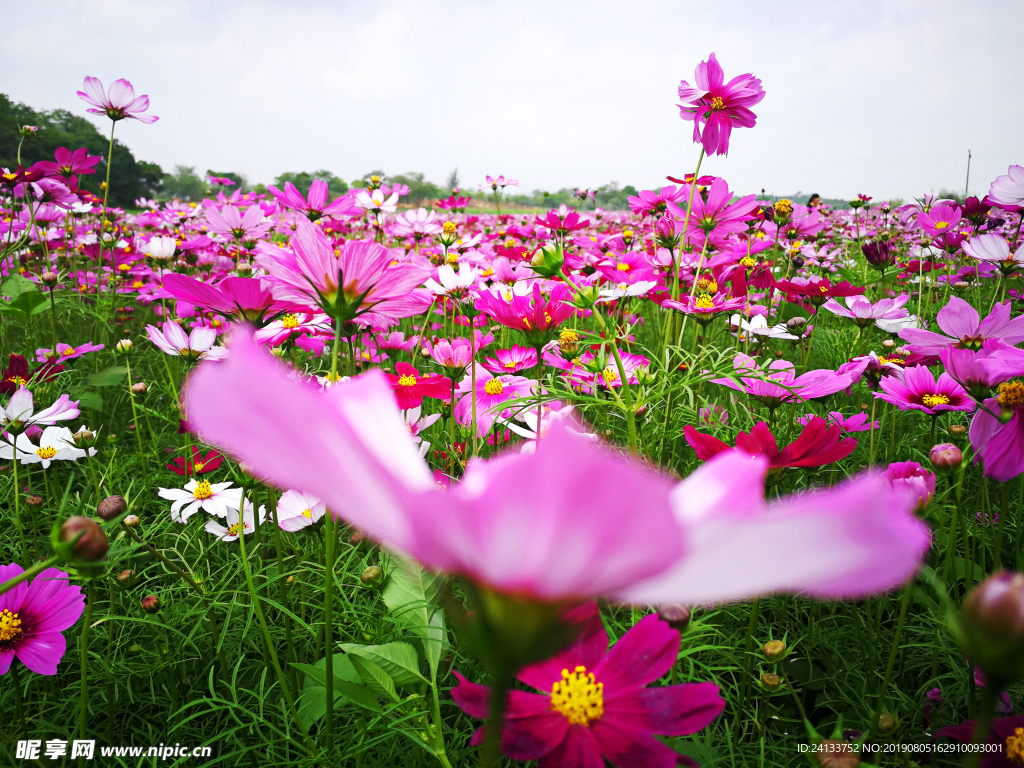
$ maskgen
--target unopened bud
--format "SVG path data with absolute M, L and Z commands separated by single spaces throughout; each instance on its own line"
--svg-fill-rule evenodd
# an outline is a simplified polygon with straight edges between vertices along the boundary
M 882 712 L 879 716 L 877 724 L 877 731 L 882 734 L 887 734 L 893 731 L 897 725 L 895 719 L 889 712 Z
M 988 578 L 973 590 L 964 603 L 962 632 L 967 653 L 989 680 L 989 684 L 1002 687 L 1024 676 L 1024 574 L 1003 571 Z
M 675 630 L 682 632 L 686 630 L 690 623 L 692 615 L 690 607 L 686 605 L 678 604 L 659 606 L 657 610 L 657 616 Z
M 157 595 L 150 595 L 142 599 L 140 606 L 144 612 L 151 614 L 155 614 L 159 612 L 162 607 L 160 599 Z
M 112 495 L 102 500 L 97 506 L 97 514 L 105 521 L 110 521 L 115 519 L 127 511 L 127 504 L 124 498 L 118 495 Z
M 378 566 L 369 566 L 363 570 L 360 576 L 360 580 L 363 585 L 374 588 L 378 588 L 384 581 L 384 570 Z
M 127 651 L 127 655 L 131 657 L 140 656 L 143 652 L 143 648 L 139 645 L 134 643 L 128 647 Z
M 92 431 L 84 430 L 74 434 L 73 439 L 77 447 L 90 446 L 95 442 L 96 435 Z
M 948 428 L 949 433 L 955 438 L 960 438 L 964 437 L 967 433 L 967 426 L 960 424 L 953 424 Z
M 252 275 L 252 267 L 249 263 L 245 262 L 240 262 L 236 267 L 235 272 L 240 276 L 246 277 Z
M 806 325 L 807 321 L 803 316 L 791 318 L 786 324 L 787 329 L 791 331 L 795 331 L 803 329 Z
M 122 522 L 126 527 L 134 529 L 140 525 L 140 518 L 136 515 L 128 515 Z
M 762 652 L 766 659 L 770 661 L 777 661 L 783 658 L 787 649 L 786 643 L 781 640 L 772 640 L 765 643 L 762 647 Z
M 959 469 L 963 460 L 961 449 L 955 445 L 948 443 L 934 445 L 929 454 L 929 459 L 936 472 L 940 474 L 949 474 Z
M 123 339 L 116 344 L 116 350 L 120 353 L 124 354 L 128 354 L 132 351 L 133 345 L 132 341 L 129 339 Z
M 131 586 L 135 583 L 136 573 L 132 570 L 123 570 L 115 577 L 117 582 L 121 585 L 127 587 Z
M 25 501 L 26 505 L 34 509 L 38 509 L 43 505 L 44 501 L 39 495 L 33 495 L 26 498 Z
M 891 339 L 886 339 L 882 342 L 882 346 L 887 349 L 891 349 L 895 347 L 895 342 Z
M 58 281 L 58 275 L 51 271 L 41 273 L 40 278 L 40 282 L 47 286 L 51 286 L 55 285 Z
M 285 582 L 288 586 L 292 586 L 295 582 L 295 576 L 291 575 L 286 578 L 286 582 Z
M 101 560 L 106 554 L 109 548 L 106 534 L 95 520 L 84 516 L 76 516 L 68 519 L 61 528 L 59 539 L 63 542 L 73 541 L 81 532 L 82 536 L 72 548 L 75 558 L 84 562 L 95 562 Z
M 781 679 L 776 673 L 767 672 L 761 675 L 760 680 L 763 686 L 770 691 L 775 691 L 781 686 Z
M 148 385 L 144 382 L 137 382 L 131 386 L 131 391 L 134 396 L 141 396 L 145 395 L 148 390 Z

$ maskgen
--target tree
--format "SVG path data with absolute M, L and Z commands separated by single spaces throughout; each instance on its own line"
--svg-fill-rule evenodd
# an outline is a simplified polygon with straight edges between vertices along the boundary
M 21 140 L 18 130 L 21 125 L 35 125 L 40 127 L 35 139 L 26 139 L 21 145 L 22 166 L 27 167 L 38 161 L 53 160 L 56 149 L 62 146 L 72 150 L 82 147 L 87 148 L 90 155 L 102 156 L 102 161 L 96 168 L 96 174 L 79 177 L 79 186 L 103 198 L 101 183 L 106 177 L 109 136 L 103 136 L 89 120 L 64 110 L 55 110 L 38 112 L 23 104 L 14 102 L 5 95 L 0 93 L 0 165 L 11 168 L 17 164 L 18 145 Z M 137 161 L 130 150 L 119 141 L 115 140 L 110 175 L 109 203 L 116 207 L 133 207 L 137 198 L 154 196 L 159 192 L 164 173 L 157 164 Z
M 207 182 L 197 174 L 194 167 L 179 165 L 174 168 L 174 173 L 165 176 L 162 190 L 160 195 L 162 199 L 177 199 L 187 201 L 197 201 L 206 196 L 208 188 Z
M 446 184 L 449 190 L 454 190 L 458 188 L 460 184 L 460 180 L 457 167 L 449 174 Z

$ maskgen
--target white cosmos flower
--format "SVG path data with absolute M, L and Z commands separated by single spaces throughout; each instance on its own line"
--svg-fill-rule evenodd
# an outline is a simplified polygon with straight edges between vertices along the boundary
M 466 263 L 460 263 L 458 274 L 450 264 L 444 264 L 438 268 L 438 282 L 431 278 L 426 280 L 425 287 L 437 295 L 460 295 L 476 283 L 480 274 Z
M 73 461 L 86 456 L 86 451 L 78 448 L 74 443 L 73 435 L 67 427 L 50 426 L 43 430 L 38 446 L 29 439 L 26 433 L 19 434 L 14 445 L 10 441 L 10 436 L 5 436 L 5 441 L 0 444 L 0 458 L 9 460 L 13 458 L 16 448 L 21 464 L 32 464 L 41 463 L 44 469 L 48 468 L 53 461 Z M 89 455 L 96 455 L 96 449 L 90 449 Z
M 70 401 L 67 394 L 62 394 L 50 407 L 35 413 L 33 395 L 25 386 L 21 386 L 12 396 L 0 416 L 0 428 L 7 430 L 13 425 L 23 428 L 33 424 L 43 426 L 52 426 L 58 421 L 63 421 L 75 418 L 79 415 L 78 401 Z
M 748 321 L 739 314 L 733 314 L 730 319 L 730 325 L 735 334 L 740 329 L 746 333 L 775 339 L 797 340 L 799 337 L 789 332 L 786 324 L 778 324 L 774 326 L 769 326 L 765 317 L 761 315 L 754 315 Z
M 890 320 L 881 319 L 876 321 L 875 325 L 886 333 L 893 334 L 898 334 L 903 328 L 920 328 L 920 324 L 916 315 L 908 315 L 907 317 Z
M 228 542 L 237 540 L 240 534 L 248 534 L 255 531 L 255 523 L 252 503 L 246 499 L 244 512 L 241 516 L 238 509 L 228 508 L 224 525 L 214 519 L 209 520 L 204 527 L 206 531 L 218 537 L 220 541 Z M 266 511 L 264 506 L 260 506 L 258 511 L 260 525 L 266 521 Z
M 174 356 L 180 356 L 188 360 L 218 360 L 224 358 L 228 353 L 226 348 L 213 346 L 218 335 L 213 328 L 202 326 L 193 328 L 190 334 L 186 335 L 183 329 L 175 322 L 169 320 L 163 323 L 163 331 L 149 324 L 146 329 L 149 339 L 165 353 Z
M 165 261 L 170 259 L 174 256 L 177 244 L 174 238 L 165 236 L 155 236 L 142 246 L 141 250 L 155 260 Z
M 279 527 L 284 531 L 293 532 L 309 526 L 321 519 L 326 512 L 326 505 L 313 495 L 293 490 L 287 490 L 280 498 L 277 505 L 277 519 Z
M 231 488 L 232 482 L 218 483 L 211 483 L 205 480 L 197 481 L 194 477 L 182 489 L 170 488 L 160 488 L 158 492 L 159 497 L 173 502 L 171 506 L 172 521 L 184 523 L 196 512 L 201 509 L 218 517 L 226 517 L 231 509 L 237 510 L 241 500 L 241 488 Z

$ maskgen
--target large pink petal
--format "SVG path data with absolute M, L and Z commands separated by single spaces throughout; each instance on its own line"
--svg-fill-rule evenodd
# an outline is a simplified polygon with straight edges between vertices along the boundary
M 594 671 L 595 679 L 604 685 L 606 696 L 611 697 L 621 690 L 639 688 L 655 681 L 668 672 L 677 659 L 680 641 L 679 633 L 652 613 L 644 618 L 627 632 L 612 648 Z
M 597 744 L 589 728 L 581 726 L 573 726 L 568 729 L 565 739 L 553 750 L 540 760 L 538 768 L 604 768 L 605 764 Z
M 376 370 L 345 384 L 336 385 L 325 391 L 295 380 L 285 367 L 254 342 L 250 331 L 240 329 L 233 334 L 229 358 L 216 364 L 204 364 L 192 375 L 184 397 L 187 416 L 207 442 L 221 446 L 275 484 L 317 495 L 335 512 L 366 531 L 373 538 L 400 549 L 409 546 L 410 531 L 403 502 L 403 484 L 418 488 L 434 488 L 431 474 L 420 458 L 385 378 Z
M 591 723 L 589 729 L 602 755 L 617 768 L 675 768 L 679 754 L 646 732 L 609 719 L 602 719 Z
M 78 95 L 84 100 L 101 109 L 105 108 L 107 104 L 107 98 L 103 88 L 102 83 L 98 78 L 87 76 L 84 80 L 84 85 L 85 93 L 78 91 Z
M 722 713 L 725 703 L 716 684 L 707 682 L 648 688 L 625 692 L 620 696 L 605 698 L 604 707 L 605 719 L 634 729 L 667 736 L 689 735 L 703 729 Z
M 565 738 L 570 726 L 568 720 L 561 712 L 551 709 L 547 697 L 534 696 L 544 704 L 545 710 L 530 717 L 506 719 L 503 724 L 500 745 L 502 753 L 515 760 L 537 760 L 549 753 L 559 745 Z
M 117 109 L 126 107 L 132 103 L 135 99 L 134 90 L 130 82 L 124 79 L 118 79 L 113 82 L 108 90 L 108 96 L 111 106 Z
M 8 610 L 12 613 L 18 613 L 24 601 L 24 598 L 28 588 L 28 584 L 23 581 L 10 590 L 0 595 L 0 613 L 4 610 Z M 0 566 L 0 583 L 3 583 L 10 579 L 23 573 L 24 569 L 18 564 L 13 563 Z
M 66 649 L 66 642 L 64 636 L 58 632 L 49 632 L 35 635 L 30 639 L 18 644 L 14 652 L 20 661 L 30 670 L 41 675 L 54 675 Z
M 943 331 L 957 339 L 974 336 L 979 332 L 980 316 L 976 309 L 966 301 L 956 296 L 951 296 L 946 306 L 937 312 L 936 319 L 939 326 Z
M 172 273 L 164 274 L 163 286 L 173 297 L 191 304 L 224 313 L 230 313 L 235 309 L 219 290 L 190 276 Z
M 524 668 L 517 675 L 518 679 L 530 686 L 546 693 L 550 693 L 554 683 L 561 679 L 562 669 L 573 670 L 577 666 L 583 666 L 592 672 L 608 651 L 608 637 L 600 618 L 600 613 L 596 602 L 590 602 L 581 606 L 565 617 L 566 622 L 580 622 L 581 628 L 580 634 L 570 646 L 550 659 Z

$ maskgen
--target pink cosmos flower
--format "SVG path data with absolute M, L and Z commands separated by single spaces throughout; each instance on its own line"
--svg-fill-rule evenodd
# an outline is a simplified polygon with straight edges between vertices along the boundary
M 749 195 L 733 202 L 733 194 L 724 178 L 716 178 L 709 188 L 706 201 L 702 195 L 694 196 L 687 237 L 687 241 L 698 249 L 703 247 L 707 238 L 717 243 L 730 234 L 743 231 L 746 227 L 745 223 L 753 218 L 751 212 L 756 212 L 755 195 Z M 681 221 L 686 219 L 686 212 L 673 202 L 669 202 L 667 207 L 672 216 Z
M 498 418 L 506 420 L 512 417 L 511 407 L 501 407 L 506 404 L 518 406 L 522 409 L 531 407 L 531 403 L 523 398 L 536 397 L 537 380 L 507 374 L 495 375 L 477 364 L 475 397 L 478 438 L 485 436 Z M 473 393 L 471 376 L 467 373 L 456 389 L 458 401 L 455 406 L 454 414 L 458 423 L 467 428 L 471 426 Z
M 0 596 L 0 675 L 6 674 L 15 658 L 37 675 L 54 675 L 66 648 L 66 642 L 62 632 L 76 623 L 84 610 L 85 602 L 81 587 L 70 585 L 68 574 L 55 568 L 44 569 L 29 583 L 23 582 Z M 0 584 L 24 572 L 20 566 L 14 563 L 0 567 Z
M 935 237 L 954 231 L 962 216 L 959 206 L 955 205 L 937 205 L 917 215 L 917 224 L 928 234 Z
M 452 380 L 435 374 L 421 375 L 419 371 L 410 364 L 403 362 L 398 362 L 395 366 L 396 374 L 385 374 L 395 393 L 400 408 L 404 410 L 420 406 L 424 397 L 439 399 L 451 399 Z
M 321 519 L 326 512 L 326 505 L 316 497 L 308 494 L 293 490 L 288 490 L 283 493 L 278 501 L 276 514 L 279 527 L 284 531 L 294 532 L 310 526 Z
M 257 247 L 256 263 L 268 271 L 275 298 L 284 301 L 319 305 L 328 316 L 384 328 L 395 320 L 422 312 L 427 304 L 416 291 L 428 274 L 425 269 L 401 260 L 405 258 L 404 250 L 391 251 L 376 243 L 367 241 L 347 241 L 337 250 L 319 227 L 307 221 L 300 221 L 287 250 L 261 242 Z
M 64 147 L 59 147 L 55 152 L 55 161 L 40 161 L 33 166 L 34 169 L 42 170 L 50 174 L 59 175 L 67 179 L 75 175 L 88 175 L 96 172 L 95 166 L 104 158 L 100 156 L 89 156 L 87 148 L 83 147 L 72 151 Z
M 637 196 L 630 196 L 627 202 L 632 212 L 642 217 L 650 215 L 660 215 L 666 212 L 668 203 L 686 203 L 689 191 L 689 185 L 676 186 L 672 185 L 663 186 L 659 191 L 648 190 L 640 191 Z
M 931 415 L 936 415 L 945 411 L 973 411 L 975 407 L 974 401 L 963 388 L 948 373 L 943 373 L 936 379 L 928 367 L 919 365 L 905 369 L 902 380 L 895 377 L 882 378 L 879 385 L 882 391 L 874 393 L 875 397 L 896 405 L 900 410 L 917 409 Z
M 907 489 L 916 500 L 916 508 L 921 511 L 930 503 L 935 493 L 936 481 L 936 474 L 922 467 L 917 461 L 891 463 L 881 476 L 895 489 Z
M 827 369 L 811 370 L 796 378 L 794 364 L 785 360 L 776 360 L 770 363 L 767 369 L 763 369 L 748 355 L 740 353 L 733 360 L 734 368 L 739 379 L 739 383 L 727 378 L 712 379 L 713 382 L 750 395 L 774 408 L 785 402 L 807 400 L 834 394 L 850 385 L 851 374 L 839 374 Z
M 37 362 L 41 363 L 52 362 L 60 362 L 77 358 L 88 353 L 104 349 L 105 345 L 99 344 L 87 343 L 74 347 L 64 343 L 57 343 L 56 349 L 37 349 Z
M 513 760 L 539 760 L 542 768 L 569 768 L 604 765 L 605 760 L 620 767 L 673 768 L 685 759 L 652 735 L 680 736 L 697 732 L 712 722 L 726 706 L 713 683 L 695 683 L 647 688 L 670 670 L 679 656 L 680 634 L 656 615 L 648 615 L 623 635 L 610 650 L 596 603 L 586 603 L 565 618 L 581 627 L 577 641 L 554 657 L 520 670 L 518 680 L 542 692 L 511 691 L 499 741 L 502 752 Z M 456 704 L 471 717 L 486 719 L 491 689 L 471 682 L 455 671 L 459 684 L 451 692 Z M 470 744 L 479 745 L 484 741 L 484 728 L 476 730 Z
M 524 347 L 515 344 L 511 349 L 497 349 L 494 358 L 486 358 L 482 364 L 485 369 L 493 374 L 516 373 L 520 371 L 534 368 L 537 364 L 537 355 L 536 350 L 530 347 Z
M 672 489 L 670 483 L 643 465 L 554 424 L 533 454 L 506 453 L 485 461 L 471 461 L 461 482 L 442 492 L 419 454 L 383 374 L 373 371 L 323 390 L 291 377 L 289 370 L 240 331 L 232 335 L 231 355 L 217 366 L 203 365 L 191 376 L 184 395 L 186 416 L 207 442 L 221 446 L 273 484 L 309 492 L 386 547 L 405 552 L 428 568 L 462 574 L 490 588 L 540 600 L 584 599 L 602 596 L 634 604 L 707 603 L 787 590 L 823 597 L 855 597 L 889 589 L 913 575 L 928 544 L 928 529 L 912 515 L 913 500 L 893 489 L 877 474 L 866 474 L 830 491 L 804 494 L 769 507 L 762 496 L 767 461 L 734 451 L 717 457 Z
M 267 313 L 275 314 L 302 307 L 291 302 L 276 301 L 270 291 L 266 289 L 258 278 L 227 277 L 215 286 L 189 276 L 170 272 L 163 277 L 163 288 L 176 299 L 230 318 L 260 322 Z
M 1000 385 L 998 397 L 985 400 L 981 409 L 975 414 L 969 429 L 969 436 L 975 451 L 975 462 L 984 461 L 984 475 L 992 477 L 1000 482 L 1007 482 L 1024 472 L 1024 385 L 1019 382 L 1009 382 Z
M 429 353 L 432 359 L 453 377 L 462 375 L 472 362 L 474 353 L 470 340 L 462 337 L 457 337 L 451 340 L 443 339 L 431 345 Z
M 264 220 L 263 212 L 258 205 L 248 206 L 243 216 L 238 208 L 232 205 L 226 205 L 219 211 L 213 208 L 207 209 L 205 213 L 210 230 L 215 233 L 239 241 L 255 241 L 267 233 L 273 226 L 273 221 Z
M 78 401 L 70 401 L 67 394 L 62 394 L 51 406 L 36 413 L 34 403 L 32 392 L 22 385 L 12 395 L 0 415 L 0 429 L 11 431 L 20 431 L 29 426 L 53 426 L 56 422 L 73 419 L 79 416 Z
M 986 233 L 974 237 L 964 242 L 962 246 L 964 252 L 969 256 L 980 261 L 994 264 L 1006 275 L 1010 274 L 1020 268 L 1024 267 L 1024 243 L 1019 247 L 1016 252 L 1011 255 L 1009 245 L 1002 235 L 995 233 Z
M 323 351 L 326 338 L 333 338 L 333 329 L 329 318 L 324 314 L 304 312 L 287 313 L 254 332 L 256 340 L 269 346 L 276 346 L 284 343 L 294 337 L 296 346 L 318 355 Z
M 709 293 L 697 291 L 692 295 L 688 294 L 681 296 L 678 301 L 667 299 L 662 302 L 662 306 L 690 315 L 694 315 L 698 321 L 709 322 L 715 314 L 725 312 L 733 312 L 744 307 L 747 301 L 746 297 L 731 297 L 727 292 L 718 292 L 713 295 Z
M 756 115 L 749 109 L 763 100 L 765 93 L 761 86 L 761 81 L 750 74 L 739 75 L 725 84 L 723 71 L 712 52 L 707 62 L 702 61 L 697 67 L 695 73 L 695 86 L 691 86 L 687 81 L 681 81 L 678 90 L 679 99 L 685 103 L 679 105 L 680 117 L 685 120 L 694 122 L 693 141 L 700 142 L 708 155 L 728 154 L 731 131 L 734 125 L 740 127 L 753 127 L 756 123 Z
M 312 222 L 324 217 L 352 215 L 358 213 L 358 209 L 354 207 L 352 199 L 348 194 L 342 195 L 332 202 L 328 203 L 329 188 L 327 183 L 320 179 L 314 179 L 309 189 L 308 200 L 297 189 L 292 182 L 285 182 L 284 192 L 273 186 L 266 187 L 282 205 L 303 214 Z
M 888 320 L 904 318 L 908 315 L 904 307 L 909 298 L 909 294 L 903 294 L 891 299 L 882 299 L 873 304 L 863 295 L 850 296 L 846 297 L 846 308 L 830 297 L 821 307 L 841 317 L 851 319 L 859 326 L 863 328 L 874 323 L 878 320 Z
M 937 355 L 951 343 L 959 348 L 980 349 L 987 338 L 1000 338 L 1012 346 L 1024 342 L 1024 315 L 1011 320 L 1011 305 L 1009 301 L 996 304 L 989 316 L 982 321 L 977 310 L 962 298 L 952 296 L 946 306 L 936 314 L 936 322 L 945 335 L 922 329 L 907 328 L 900 331 L 899 336 L 909 342 L 907 349 L 912 352 Z
M 200 326 L 195 328 L 187 335 L 178 323 L 169 320 L 164 322 L 162 331 L 153 325 L 147 325 L 147 334 L 151 342 L 167 355 L 180 356 L 189 361 L 196 361 L 202 359 L 218 360 L 224 358 L 228 353 L 226 348 L 214 346 L 218 335 L 213 328 Z
M 361 189 L 356 192 L 354 203 L 356 210 L 364 210 L 375 214 L 388 213 L 394 213 L 397 208 L 398 194 L 394 193 L 386 197 L 386 193 L 381 189 L 372 190 L 372 192 L 365 189 Z
M 1020 206 L 1024 205 L 1024 167 L 1017 165 L 1010 165 L 1006 175 L 999 176 L 992 182 L 988 195 L 989 200 L 999 206 L 1011 210 L 1016 210 Z
M 878 421 L 870 423 L 868 413 L 858 413 L 848 417 L 844 416 L 841 412 L 830 411 L 826 420 L 829 424 L 837 426 L 845 434 L 868 431 L 872 429 L 879 429 L 882 424 Z M 805 426 L 818 417 L 812 414 L 807 414 L 797 418 L 797 422 Z
M 530 296 L 521 296 L 513 292 L 509 300 L 490 292 L 482 292 L 476 302 L 474 307 L 487 313 L 502 325 L 521 331 L 528 336 L 546 337 L 547 333 L 573 315 L 574 309 L 568 302 L 572 294 L 571 290 L 562 283 L 555 284 L 548 297 L 543 296 L 539 282 L 534 281 Z
M 87 112 L 107 115 L 113 122 L 128 118 L 135 119 L 145 124 L 151 124 L 159 120 L 157 116 L 144 114 L 149 108 L 149 95 L 143 95 L 136 98 L 132 84 L 124 79 L 115 80 L 105 94 L 102 82 L 98 78 L 87 76 L 84 80 L 85 91 L 78 91 L 77 95 L 83 100 L 93 105 Z

